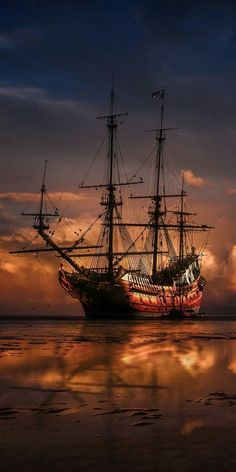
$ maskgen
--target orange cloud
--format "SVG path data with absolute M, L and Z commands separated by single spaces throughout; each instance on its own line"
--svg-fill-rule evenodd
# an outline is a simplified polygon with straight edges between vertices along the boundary
M 66 294 L 59 284 L 57 275 L 60 264 L 60 260 L 54 255 L 43 255 L 39 257 L 31 254 L 25 254 L 18 256 L 9 255 L 8 251 L 5 249 L 0 252 L 0 267 L 1 289 L 0 298 L 1 314 L 31 314 L 57 314 L 61 315 L 70 314 L 82 314 L 82 309 L 80 304 Z
M 227 189 L 226 193 L 229 195 L 232 195 L 236 194 L 236 188 L 234 187 L 229 187 L 231 188 Z
M 202 268 L 204 272 L 204 276 L 208 279 L 207 280 L 214 278 L 217 274 L 218 275 L 219 270 L 219 266 L 216 255 L 211 251 L 208 248 L 204 253 L 202 259 Z
M 4 193 L 0 193 L 0 200 L 4 200 L 16 202 L 38 202 L 40 197 L 38 193 L 34 193 L 14 192 L 8 192 Z M 75 194 L 68 192 L 60 193 L 62 192 L 52 192 L 48 194 L 52 201 L 56 201 L 55 202 L 60 200 L 66 202 L 71 200 L 76 201 L 87 200 L 88 198 L 87 196 L 81 193 Z
M 236 243 L 231 249 L 230 253 L 229 254 L 227 264 L 225 267 L 225 276 L 228 283 L 232 291 L 236 292 Z
M 205 187 L 210 185 L 210 182 L 202 178 L 203 177 L 195 176 L 194 173 L 189 169 L 187 169 L 182 171 L 182 174 L 184 174 L 184 178 L 186 183 L 191 186 L 201 188 L 201 187 Z
M 98 221 L 93 227 L 94 217 L 89 213 L 85 213 L 79 218 L 67 218 L 63 217 L 62 219 L 58 218 L 51 222 L 50 226 L 52 238 L 57 244 L 70 245 L 80 238 L 86 231 L 88 227 L 92 227 L 88 234 L 85 234 L 84 242 L 96 244 L 101 221 Z M 0 241 L 3 249 L 8 251 L 22 249 L 32 249 L 35 247 L 42 247 L 46 245 L 33 228 L 24 227 L 20 227 L 10 234 L 0 236 Z
M 61 314 L 80 315 L 84 312 L 79 302 L 71 298 L 61 287 L 58 281 L 58 270 L 62 261 L 56 253 L 28 254 L 15 255 L 9 254 L 10 250 L 32 249 L 36 247 L 45 247 L 45 244 L 37 234 L 35 230 L 24 227 L 14 229 L 11 234 L 2 235 L 0 238 L 0 273 L 1 283 L 0 302 L 0 314 L 31 314 Z M 89 213 L 83 213 L 82 218 L 73 219 L 63 218 L 60 223 L 56 220 L 51 229 L 56 229 L 53 239 L 60 245 L 69 245 L 75 241 L 93 221 L 93 216 Z M 98 229 L 95 227 L 90 236 L 92 242 L 96 242 Z M 85 241 L 90 242 L 85 238 Z

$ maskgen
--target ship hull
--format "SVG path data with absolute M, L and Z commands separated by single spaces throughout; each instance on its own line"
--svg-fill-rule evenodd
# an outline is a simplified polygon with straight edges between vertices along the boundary
M 112 319 L 129 318 L 143 316 L 158 316 L 184 317 L 197 315 L 200 309 L 202 298 L 202 293 L 205 282 L 204 278 L 199 275 L 195 280 L 190 283 L 179 286 L 167 286 L 149 283 L 145 283 L 145 278 L 130 282 L 127 276 L 122 277 L 117 281 L 113 283 L 109 281 L 92 281 L 78 274 L 72 274 L 60 269 L 59 276 L 59 280 L 63 288 L 74 298 L 78 299 L 82 305 L 87 318 L 100 318 Z

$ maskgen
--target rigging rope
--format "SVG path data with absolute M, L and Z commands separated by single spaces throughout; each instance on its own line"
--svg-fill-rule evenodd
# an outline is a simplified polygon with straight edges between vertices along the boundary
M 140 171 L 151 158 L 156 149 L 156 147 L 153 148 L 153 149 L 147 157 L 146 159 L 137 170 L 135 174 L 131 177 L 130 181 L 131 183 L 136 176 L 137 178 L 137 173 L 138 175 Z

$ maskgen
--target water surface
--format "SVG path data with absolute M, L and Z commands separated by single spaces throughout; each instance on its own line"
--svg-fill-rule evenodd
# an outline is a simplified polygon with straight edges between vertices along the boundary
M 42 320 L 22 320 L 1 321 L 0 328 L 0 428 L 5 434 L 4 452 L 5 470 L 30 470 L 35 454 L 44 451 L 44 470 L 52 470 L 50 461 L 62 453 L 69 470 L 78 470 L 78 461 L 83 464 L 84 470 L 93 470 L 97 461 L 103 461 L 104 468 L 119 470 L 122 453 L 122 469 L 127 470 L 135 463 L 139 470 L 176 470 L 180 465 L 183 470 L 195 470 L 201 464 L 207 464 L 209 471 L 220 465 L 222 470 L 230 470 L 236 461 L 231 449 L 226 458 L 219 447 L 227 436 L 227 448 L 233 439 L 236 422 L 236 321 L 181 321 L 101 322 Z M 6 450 L 7 441 L 11 443 L 14 453 L 10 457 Z M 24 456 L 21 451 L 26 440 L 30 453 Z M 55 470 L 64 470 L 61 459 Z M 93 458 L 88 452 L 93 447 Z M 184 444 L 188 447 L 188 451 L 182 450 Z M 138 465 L 134 462 L 140 454 Z M 196 456 L 193 462 L 193 449 Z M 35 460 L 36 471 L 39 465 Z

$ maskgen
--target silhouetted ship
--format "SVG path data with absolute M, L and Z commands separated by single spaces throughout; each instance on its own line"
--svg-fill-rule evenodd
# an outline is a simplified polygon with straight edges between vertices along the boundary
M 59 281 L 64 290 L 70 295 L 80 301 L 88 318 L 105 318 L 110 319 L 148 314 L 158 315 L 181 316 L 196 315 L 200 309 L 205 280 L 200 271 L 201 251 L 196 251 L 192 239 L 195 232 L 208 232 L 209 226 L 194 223 L 193 214 L 187 210 L 183 176 L 180 192 L 174 193 L 166 193 L 164 179 L 164 170 L 163 149 L 167 131 L 174 128 L 164 128 L 164 98 L 165 93 L 164 88 L 151 95 L 160 101 L 160 125 L 158 129 L 152 130 L 155 134 L 155 144 L 154 161 L 155 167 L 154 186 L 152 195 L 130 196 L 130 203 L 135 206 L 134 198 L 147 199 L 149 203 L 148 212 L 142 211 L 142 219 L 146 218 L 146 221 L 125 221 L 122 215 L 123 201 L 122 191 L 127 186 L 143 183 L 142 179 L 121 181 L 119 167 L 117 133 L 119 121 L 124 114 L 115 113 L 114 93 L 112 89 L 109 115 L 97 117 L 106 120 L 108 136 L 108 165 L 105 183 L 90 185 L 81 184 L 81 188 L 94 188 L 102 190 L 101 205 L 103 209 L 95 221 L 102 221 L 97 243 L 91 246 L 85 243 L 85 238 L 92 225 L 70 247 L 60 247 L 53 238 L 53 232 L 49 230 L 49 216 L 58 216 L 57 208 L 52 214 L 46 211 L 48 197 L 45 184 L 46 162 L 44 171 L 39 212 L 31 215 L 35 217 L 33 226 L 46 243 L 46 248 L 18 251 L 14 252 L 27 252 L 56 251 L 71 270 L 65 269 L 62 264 L 59 273 Z M 131 235 L 132 227 L 139 231 L 135 236 Z M 83 263 L 76 263 L 81 259 Z

